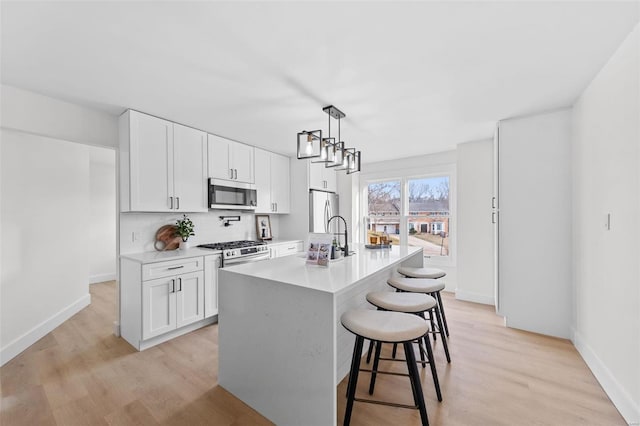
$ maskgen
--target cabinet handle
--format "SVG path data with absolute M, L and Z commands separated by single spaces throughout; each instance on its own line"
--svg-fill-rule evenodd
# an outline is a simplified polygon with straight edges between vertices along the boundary
M 179 198 L 180 197 L 176 197 L 176 205 L 177 205 L 176 209 L 178 210 L 180 209 Z
M 235 173 L 234 174 L 234 179 L 237 179 L 237 169 L 234 169 Z
M 276 202 L 275 204 L 275 212 L 279 211 L 278 210 L 278 207 Z
M 496 208 L 495 201 L 496 201 L 496 197 L 494 197 L 496 196 L 492 197 L 492 208 L 496 209 L 494 208 Z
M 170 293 L 175 293 L 175 279 L 172 279 L 171 282 L 172 286 L 171 284 L 171 289 Z
M 181 293 L 182 289 L 182 280 L 183 279 L 179 278 L 178 277 L 179 287 L 178 291 L 180 291 Z
M 169 197 L 170 201 L 170 209 L 173 209 L 173 197 Z
M 230 173 L 230 179 L 233 179 L 233 169 L 229 169 Z
M 494 224 L 496 223 L 496 213 L 494 212 L 492 212 L 492 220 L 491 218 L 492 224 Z
M 184 268 L 184 265 L 179 265 L 181 266 L 168 267 L 168 270 L 172 270 Z

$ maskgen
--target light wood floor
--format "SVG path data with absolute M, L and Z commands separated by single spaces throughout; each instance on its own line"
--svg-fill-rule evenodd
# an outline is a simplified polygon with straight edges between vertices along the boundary
M 121 339 L 111 335 L 114 314 L 115 282 L 91 285 L 92 304 L 0 369 L 1 425 L 145 425 L 164 424 L 187 425 L 253 425 L 270 424 L 267 420 L 217 385 L 217 325 L 210 326 L 142 352 L 137 352 Z M 444 401 L 437 403 L 428 369 L 421 371 L 431 425 L 624 425 L 624 422 L 570 342 L 504 328 L 491 307 L 457 301 L 450 295 L 444 295 L 451 333 L 450 346 L 452 363 L 447 366 L 439 342 L 435 349 Z M 419 425 L 418 411 L 356 403 L 352 418 L 352 425 Z M 412 401 L 407 377 L 379 376 L 376 387 L 376 397 L 403 402 Z M 346 380 L 338 388 L 338 424 L 342 422 Z M 362 372 L 357 394 L 366 396 L 368 374 Z M 402 363 L 388 363 L 391 369 L 402 371 Z

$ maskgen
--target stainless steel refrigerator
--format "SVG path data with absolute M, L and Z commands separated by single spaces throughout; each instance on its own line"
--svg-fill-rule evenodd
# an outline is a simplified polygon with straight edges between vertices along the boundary
M 309 221 L 309 231 L 319 233 L 334 233 L 338 232 L 338 219 L 331 222 L 331 229 L 327 229 L 327 221 L 333 216 L 338 215 L 338 195 L 334 193 L 314 190 L 310 190 L 309 199 L 309 210 L 310 214 Z

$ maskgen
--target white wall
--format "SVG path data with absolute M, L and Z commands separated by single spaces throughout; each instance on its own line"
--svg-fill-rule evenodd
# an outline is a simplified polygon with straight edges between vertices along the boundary
M 456 293 L 457 299 L 494 305 L 494 226 L 492 222 L 492 209 L 494 162 L 493 155 L 493 139 L 463 143 L 457 145 L 457 234 L 456 238 L 457 246 L 457 269 L 458 275 Z
M 83 145 L 1 129 L 2 208 L 1 221 L 2 232 L 1 315 L 0 356 L 3 364 L 91 301 L 88 291 L 88 246 L 87 231 L 89 224 L 89 148 Z
M 575 327 L 574 343 L 612 400 L 629 423 L 640 423 L 640 195 L 639 171 L 640 167 L 640 92 L 639 77 L 640 28 L 636 26 L 634 30 L 583 93 L 574 106 L 573 123 L 572 159 L 574 164 L 572 193 L 574 202 L 573 227 L 574 231 Z M 611 214 L 611 230 L 606 230 L 606 214 Z
M 116 151 L 111 149 L 96 147 L 90 147 L 90 218 L 89 223 L 90 227 L 89 234 L 89 282 L 94 283 L 112 280 L 116 279 L 116 172 Z
M 118 140 L 117 125 L 117 116 L 109 114 L 7 85 L 0 86 L 2 109 L 2 127 L 63 140 L 98 146 L 117 147 Z
M 571 236 L 571 201 L 570 110 L 561 110 L 553 112 L 501 121 L 499 125 L 499 182 L 499 227 L 500 231 L 499 252 L 499 284 L 500 312 L 505 316 L 507 326 L 564 338 L 569 338 L 572 311 L 571 268 L 572 257 Z
M 89 276 L 90 166 L 89 145 L 113 147 L 117 145 L 117 120 L 115 116 L 23 90 L 3 85 L 0 102 L 2 123 L 0 150 L 1 172 L 0 215 L 0 268 L 1 272 L 0 293 L 0 363 L 4 363 L 32 344 L 89 303 L 88 280 Z

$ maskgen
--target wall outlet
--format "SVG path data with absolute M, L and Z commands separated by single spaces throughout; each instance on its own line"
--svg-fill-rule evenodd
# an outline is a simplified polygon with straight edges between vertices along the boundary
M 132 242 L 135 242 L 139 240 L 140 238 L 140 233 L 139 231 L 136 231 L 132 232 Z

